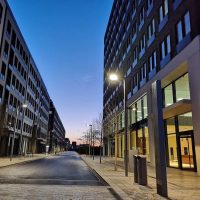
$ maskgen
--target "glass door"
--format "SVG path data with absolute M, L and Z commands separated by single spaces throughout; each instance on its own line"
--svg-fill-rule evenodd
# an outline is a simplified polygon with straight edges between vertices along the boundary
M 188 136 L 180 136 L 180 144 L 181 160 L 182 162 L 181 163 L 182 169 L 194 169 L 194 160 L 193 149 L 194 151 L 193 147 L 192 138 L 189 134 Z

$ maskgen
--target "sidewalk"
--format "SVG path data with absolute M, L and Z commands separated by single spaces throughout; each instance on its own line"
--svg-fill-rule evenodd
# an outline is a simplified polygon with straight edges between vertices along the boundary
M 82 159 L 103 178 L 115 191 L 121 198 L 126 200 L 131 199 L 136 199 L 140 200 L 144 199 L 149 200 L 166 199 L 156 194 L 156 189 L 155 168 L 148 166 L 148 187 L 138 185 L 138 184 L 134 183 L 133 177 L 133 173 L 129 171 L 129 176 L 125 177 L 123 166 L 123 160 L 118 158 L 117 167 L 117 171 L 114 170 L 114 158 L 108 157 L 102 157 L 102 164 L 99 163 L 99 156 L 95 156 L 94 160 L 90 157 L 85 155 L 81 155 Z M 178 200 L 178 199 L 183 200 L 200 200 L 200 177 L 193 172 L 183 171 L 175 169 L 167 168 L 168 188 L 168 193 L 169 199 Z
M 26 156 L 21 156 L 13 157 L 11 162 L 10 160 L 10 157 L 0 157 L 0 167 L 3 167 L 7 166 L 21 163 L 30 161 L 35 160 L 36 160 L 47 157 L 49 155 L 43 154 L 32 154 L 34 155 Z

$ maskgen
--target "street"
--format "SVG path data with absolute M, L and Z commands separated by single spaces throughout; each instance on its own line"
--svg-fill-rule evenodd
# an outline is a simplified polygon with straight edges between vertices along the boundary
M 0 173 L 0 199 L 115 199 L 111 193 L 107 184 L 96 175 L 92 171 L 82 160 L 78 154 L 74 152 L 66 152 L 61 154 L 25 163 L 1 168 Z

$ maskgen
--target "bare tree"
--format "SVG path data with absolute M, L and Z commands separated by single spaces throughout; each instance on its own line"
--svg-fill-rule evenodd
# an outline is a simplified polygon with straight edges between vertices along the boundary
M 109 115 L 108 119 L 105 122 L 104 120 L 103 129 L 104 130 L 103 133 L 105 134 L 107 132 L 109 138 L 110 131 L 110 127 L 112 127 L 111 133 L 115 138 L 115 170 L 117 170 L 117 114 L 116 103 L 112 103 L 114 104 L 108 104 L 105 109 L 104 111 L 106 115 Z
M 103 115 L 101 112 L 98 117 L 99 118 L 96 118 L 93 122 L 93 137 L 94 145 L 99 145 L 100 151 L 100 162 L 101 164 L 102 150 L 103 132 Z

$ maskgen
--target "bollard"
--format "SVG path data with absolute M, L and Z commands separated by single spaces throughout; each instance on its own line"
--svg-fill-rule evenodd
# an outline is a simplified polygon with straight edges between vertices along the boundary
M 138 179 L 138 184 L 146 186 L 147 184 L 147 168 L 146 157 L 144 156 L 138 156 L 137 159 L 137 163 Z

